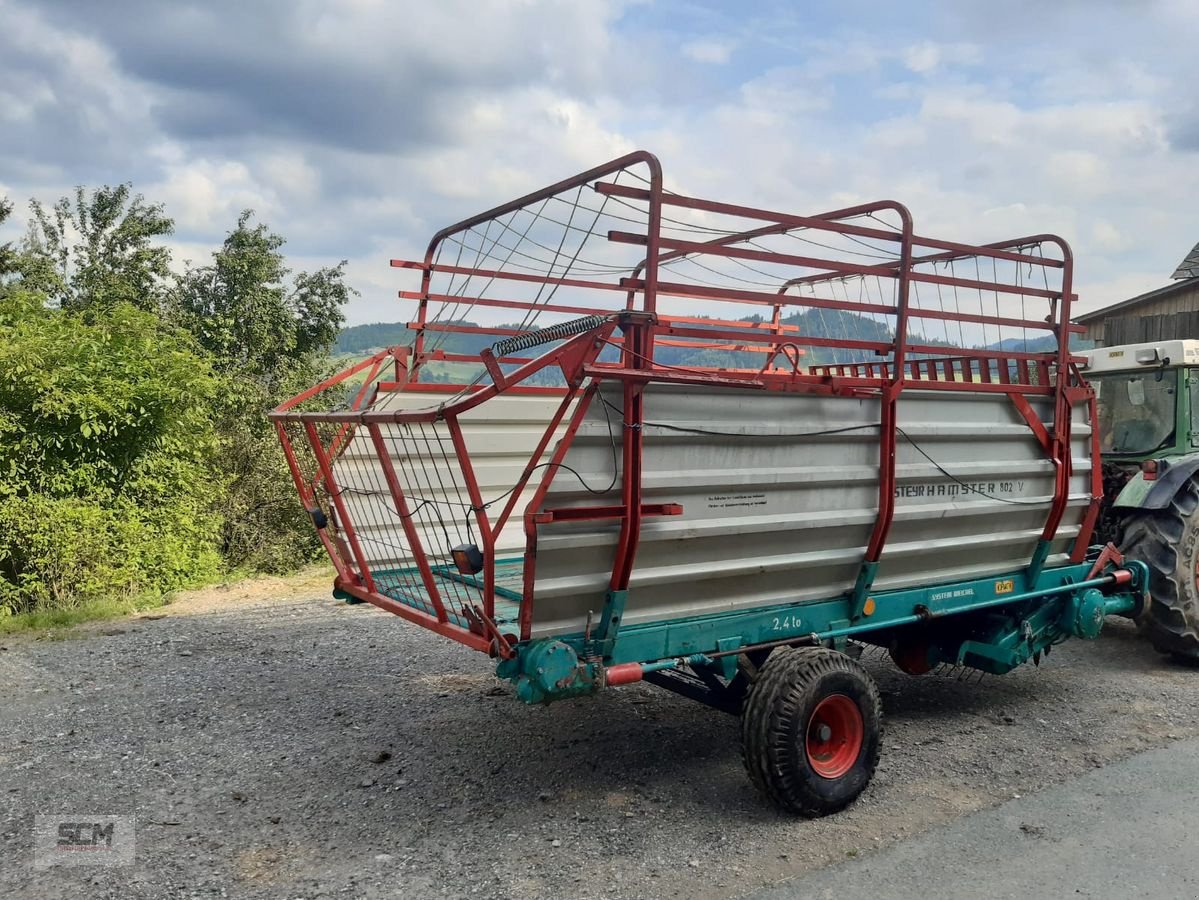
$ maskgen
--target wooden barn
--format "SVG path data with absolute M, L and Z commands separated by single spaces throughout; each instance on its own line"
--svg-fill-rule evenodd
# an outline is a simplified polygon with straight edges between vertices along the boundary
M 1176 339 L 1199 339 L 1199 243 L 1174 271 L 1170 284 L 1102 309 L 1074 317 L 1075 321 L 1087 327 L 1086 339 L 1095 341 L 1098 347 Z

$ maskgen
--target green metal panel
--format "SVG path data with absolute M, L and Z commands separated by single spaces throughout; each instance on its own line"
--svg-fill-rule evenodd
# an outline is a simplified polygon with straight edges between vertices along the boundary
M 1020 602 L 1021 596 L 1033 591 L 1069 587 L 1085 580 L 1090 564 L 1046 569 L 1031 583 L 1025 570 L 981 580 L 871 594 L 875 613 L 852 620 L 851 600 L 843 596 L 822 601 L 793 604 L 625 627 L 617 641 L 608 664 L 644 661 L 716 651 L 720 639 L 732 633 L 740 636 L 743 646 L 786 640 L 838 629 L 837 637 L 846 637 L 922 621 L 930 621 L 994 603 Z M 581 639 L 580 634 L 563 638 L 570 643 Z
M 1193 451 L 1199 447 L 1199 369 L 1190 368 L 1185 371 L 1186 389 L 1180 392 L 1180 407 L 1187 407 L 1180 410 L 1180 421 L 1186 421 L 1184 429 L 1189 435 L 1189 440 L 1185 449 Z M 1180 448 L 1180 452 L 1187 451 Z
M 999 674 L 1039 656 L 1054 644 L 1071 637 L 1095 638 L 1107 614 L 1131 614 L 1148 584 L 1148 570 L 1142 562 L 1130 562 L 1134 582 L 1122 590 L 1105 595 L 1099 588 L 1110 589 L 1104 577 L 1089 578 L 1091 564 L 1050 568 L 1033 575 L 1027 569 L 985 579 L 871 594 L 858 617 L 852 617 L 856 603 L 853 596 L 625 626 L 601 659 L 594 654 L 607 649 L 607 642 L 586 639 L 582 633 L 531 641 L 517 647 L 518 657 L 501 663 L 496 673 L 517 683 L 518 695 L 527 702 L 541 702 L 595 691 L 603 685 L 602 667 L 638 662 L 650 668 L 669 668 L 677 665 L 714 666 L 728 677 L 727 656 L 709 657 L 741 648 L 809 638 L 812 643 L 838 646 L 850 638 L 873 640 L 915 625 L 928 634 L 930 662 L 950 662 Z
M 1113 503 L 1113 507 L 1122 508 L 1141 508 L 1153 487 L 1154 483 L 1145 481 L 1142 473 L 1139 472 L 1127 482 Z

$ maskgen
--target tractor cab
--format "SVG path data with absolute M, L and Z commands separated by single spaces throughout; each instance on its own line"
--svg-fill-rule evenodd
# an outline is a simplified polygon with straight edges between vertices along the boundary
M 1103 460 L 1134 470 L 1143 462 L 1193 454 L 1199 447 L 1199 403 L 1192 399 L 1199 391 L 1199 340 L 1172 340 L 1094 349 L 1086 353 L 1085 376 L 1096 392 L 1097 410 L 1096 423 Z
M 1096 392 L 1095 428 L 1101 452 L 1103 495 L 1095 536 L 1100 542 L 1114 542 L 1128 559 L 1144 562 L 1150 569 L 1150 601 L 1138 619 L 1156 648 L 1191 663 L 1199 662 L 1199 340 L 1169 340 L 1091 349 L 1081 370 Z
M 1082 371 L 1096 393 L 1096 414 L 1093 426 L 1097 432 L 1102 461 L 1104 499 L 1096 537 L 1123 545 L 1129 524 L 1139 512 L 1165 509 L 1199 471 L 1199 340 L 1169 340 L 1098 348 L 1086 352 Z

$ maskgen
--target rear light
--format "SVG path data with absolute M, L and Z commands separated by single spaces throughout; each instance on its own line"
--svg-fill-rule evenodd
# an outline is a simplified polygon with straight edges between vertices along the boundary
M 483 556 L 475 544 L 463 544 L 453 548 L 451 552 L 456 568 L 461 575 L 474 575 L 483 569 Z
M 1148 482 L 1155 481 L 1157 478 L 1159 469 L 1157 460 L 1146 460 L 1141 463 L 1141 471 L 1143 476 L 1143 480 Z

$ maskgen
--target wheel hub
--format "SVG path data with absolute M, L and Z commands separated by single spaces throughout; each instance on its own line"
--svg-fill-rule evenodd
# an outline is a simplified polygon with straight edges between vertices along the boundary
M 857 761 L 863 745 L 864 727 L 861 713 L 856 703 L 845 694 L 833 694 L 821 701 L 812 712 L 806 732 L 805 750 L 809 764 L 817 775 L 830 779 L 840 778 L 849 772 Z

